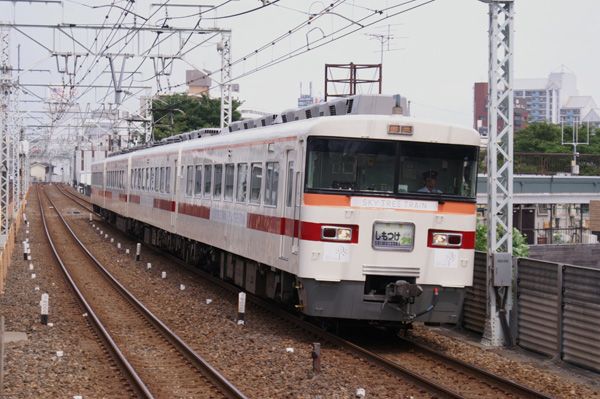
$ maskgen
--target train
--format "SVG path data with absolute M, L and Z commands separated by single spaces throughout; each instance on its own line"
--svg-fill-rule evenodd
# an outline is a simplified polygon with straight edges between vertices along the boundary
M 118 153 L 92 164 L 91 198 L 95 211 L 118 228 L 230 282 L 253 294 L 289 305 L 305 315 L 324 320 L 351 320 L 394 325 L 420 321 L 434 323 L 458 323 L 467 287 L 472 286 L 476 222 L 476 183 L 480 136 L 474 129 L 404 115 L 398 96 L 360 94 L 248 120 L 237 121 L 222 129 L 205 129 L 173 136 L 147 147 Z

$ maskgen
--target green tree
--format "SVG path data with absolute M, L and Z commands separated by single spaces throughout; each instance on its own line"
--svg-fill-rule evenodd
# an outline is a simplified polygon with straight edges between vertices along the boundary
M 155 125 L 154 130 L 154 140 L 159 140 L 169 136 L 209 127 L 220 127 L 221 103 L 220 98 L 212 99 L 205 95 L 199 96 L 189 96 L 186 94 L 175 94 L 168 96 L 162 96 L 152 101 L 152 107 L 153 117 Z M 241 120 L 241 114 L 236 110 L 240 106 L 240 102 L 233 100 L 233 109 L 232 120 Z
M 545 153 L 556 153 L 571 154 L 573 151 L 573 145 L 563 145 L 562 142 L 574 142 L 573 126 L 563 126 L 556 124 L 551 124 L 544 122 L 535 122 L 528 125 L 525 129 L 515 132 L 514 137 L 514 152 Z M 581 145 L 577 147 L 578 152 L 582 154 L 600 154 L 600 129 L 590 127 L 588 132 L 588 127 L 584 125 L 577 127 L 578 142 L 586 141 L 589 135 L 589 144 L 585 145 Z
M 513 256 L 520 257 L 528 257 L 530 253 L 529 246 L 526 242 L 525 237 L 522 233 L 515 228 L 513 228 Z M 475 249 L 479 251 L 487 252 L 487 225 L 483 224 L 478 224 L 476 230 L 475 245 Z
M 563 146 L 561 138 L 561 126 L 544 122 L 535 122 L 528 125 L 525 129 L 515 132 L 514 137 L 514 152 L 547 153 L 568 153 L 573 150 L 568 146 Z

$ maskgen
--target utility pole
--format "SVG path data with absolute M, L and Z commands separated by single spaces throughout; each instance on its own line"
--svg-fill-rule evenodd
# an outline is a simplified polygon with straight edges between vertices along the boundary
M 506 306 L 510 299 L 513 277 L 512 268 L 513 190 L 513 151 L 514 117 L 513 83 L 514 0 L 495 1 L 491 0 L 479 0 L 489 5 L 489 69 L 488 124 L 489 137 L 488 146 L 488 208 L 487 231 L 487 264 L 486 287 L 487 299 L 486 316 L 483 343 L 496 346 L 505 343 L 512 348 L 512 340 L 509 327 Z

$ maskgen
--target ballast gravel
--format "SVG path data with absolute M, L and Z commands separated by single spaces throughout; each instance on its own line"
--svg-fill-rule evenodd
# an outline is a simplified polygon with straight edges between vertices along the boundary
M 413 386 L 402 382 L 373 366 L 326 345 L 322 346 L 321 373 L 313 373 L 311 356 L 312 344 L 311 338 L 289 326 L 280 326 L 274 318 L 249 307 L 243 325 L 238 324 L 236 299 L 206 285 L 169 263 L 144 251 L 139 262 L 135 261 L 135 243 L 115 233 L 107 239 L 89 224 L 88 214 L 73 214 L 68 217 L 84 232 L 83 241 L 92 244 L 97 256 L 143 303 L 193 347 L 211 364 L 217 364 L 221 372 L 250 398 L 354 398 L 364 390 L 366 398 L 430 398 Z M 4 376 L 0 398 L 125 398 L 131 396 L 124 390 L 115 390 L 119 385 L 119 374 L 108 360 L 72 297 L 45 244 L 37 201 L 30 198 L 26 210 L 28 225 L 23 224 L 18 233 L 18 240 L 5 283 L 4 292 L 0 294 L 0 315 L 4 317 L 6 331 L 24 333 L 26 340 L 7 342 L 5 346 Z M 446 353 L 532 387 L 556 398 L 600 398 L 600 388 L 598 374 L 551 363 L 546 359 L 497 348 L 484 347 L 456 330 L 416 325 L 412 333 L 420 343 L 440 349 Z M 41 324 L 40 299 L 43 292 L 50 294 L 48 325 Z M 25 260 L 19 244 L 29 238 L 32 260 Z M 98 226 L 110 231 L 102 222 L 96 222 Z M 122 243 L 122 249 L 118 252 L 116 242 Z

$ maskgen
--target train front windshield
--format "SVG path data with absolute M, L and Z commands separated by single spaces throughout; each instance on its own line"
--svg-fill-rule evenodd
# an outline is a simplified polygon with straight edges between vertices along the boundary
M 369 195 L 387 196 L 444 197 L 451 196 L 464 200 L 469 199 L 474 200 L 476 193 L 476 185 L 478 148 L 473 146 L 417 142 L 391 141 L 318 137 L 309 137 L 308 142 L 308 159 L 306 185 L 306 192 L 346 193 Z

